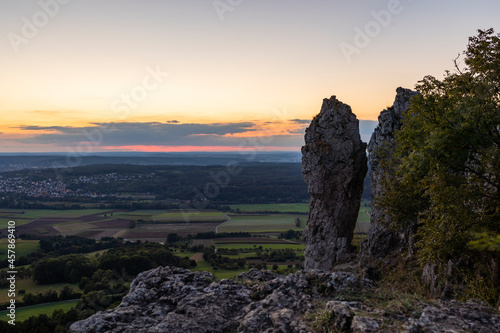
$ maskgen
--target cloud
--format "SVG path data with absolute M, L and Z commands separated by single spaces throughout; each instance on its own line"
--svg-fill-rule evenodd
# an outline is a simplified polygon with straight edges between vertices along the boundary
M 179 124 L 180 122 L 176 120 L 168 120 L 170 121 L 166 121 L 166 123 L 173 124 Z
M 101 127 L 108 128 L 113 132 L 128 130 L 141 131 L 153 131 L 159 133 L 169 131 L 183 136 L 209 134 L 221 135 L 238 133 L 242 133 L 254 130 L 255 123 L 248 122 L 234 123 L 218 123 L 204 124 L 190 123 L 184 124 L 174 123 L 146 122 L 142 123 L 136 122 L 122 122 L 118 123 L 113 122 L 109 123 L 92 123 L 93 126 L 82 127 L 60 126 L 22 126 L 17 128 L 24 130 L 35 131 L 55 131 L 66 134 L 75 134 L 80 133 Z
M 267 136 L 257 122 L 213 123 L 206 124 L 192 123 L 181 123 L 174 120 L 165 123 L 157 122 L 128 122 L 96 123 L 83 127 L 61 126 L 24 126 L 19 128 L 27 133 L 14 138 L 6 138 L 2 140 L 2 145 L 11 144 L 17 144 L 21 146 L 37 145 L 51 147 L 59 147 L 60 152 L 69 147 L 75 147 L 81 144 L 91 144 L 96 152 L 101 147 L 143 146 L 232 146 L 236 148 L 243 146 L 301 147 L 304 143 L 304 132 L 310 121 L 301 119 L 292 119 L 294 126 L 290 128 L 272 136 Z M 359 125 L 361 138 L 364 142 L 368 142 L 378 122 L 370 120 L 360 120 Z
M 311 122 L 311 120 L 305 119 L 292 119 L 288 121 L 300 124 L 310 124 Z
M 14 127 L 22 130 L 33 131 L 52 131 L 67 134 L 77 134 L 82 132 L 82 128 L 66 126 L 22 126 L 18 127 Z
M 218 123 L 201 124 L 197 123 L 181 123 L 174 120 L 167 122 L 130 122 L 94 123 L 84 127 L 60 126 L 25 126 L 19 127 L 24 134 L 19 133 L 16 137 L 0 138 L 1 147 L 13 146 L 9 150 L 13 151 L 15 145 L 22 147 L 46 147 L 52 151 L 65 151 L 69 147 L 76 147 L 80 145 L 91 145 L 94 152 L 105 149 L 133 146 L 170 146 L 197 146 L 201 147 L 221 146 L 238 148 L 239 147 L 283 147 L 284 149 L 303 146 L 304 142 L 304 131 L 310 122 L 302 119 L 288 120 L 288 129 L 275 128 L 272 132 L 266 132 L 266 126 L 262 127 L 262 123 L 252 122 Z M 359 125 L 361 138 L 364 142 L 368 142 L 378 122 L 370 120 L 360 120 Z M 274 132 L 276 134 L 272 136 L 265 134 Z M 280 130 L 282 132 L 277 135 L 276 130 Z M 287 128 L 287 123 L 282 123 L 285 128 Z M 290 121 L 294 125 L 290 129 Z
M 305 133 L 305 126 L 304 128 L 300 128 L 293 130 L 289 131 L 290 134 L 297 134 L 304 135 Z
M 42 133 L 17 140 L 22 143 L 36 143 L 66 145 L 73 145 L 82 142 L 90 142 L 113 146 L 126 145 L 213 145 L 217 144 L 226 145 L 236 144 L 242 138 L 232 138 L 226 135 L 254 132 L 256 124 L 251 122 L 202 124 L 192 123 L 183 124 L 175 123 L 162 123 L 156 122 L 136 123 L 122 122 L 116 123 L 91 124 L 94 126 L 79 127 L 63 126 L 24 126 L 19 128 L 28 131 L 51 131 L 51 133 Z

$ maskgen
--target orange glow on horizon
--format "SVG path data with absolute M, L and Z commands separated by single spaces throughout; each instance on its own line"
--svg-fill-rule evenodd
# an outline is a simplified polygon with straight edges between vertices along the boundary
M 300 151 L 301 147 L 291 147 L 269 146 L 166 146 L 156 145 L 152 146 L 138 145 L 132 146 L 106 146 L 100 147 L 104 150 L 124 151 L 135 152 L 226 152 L 249 151 Z

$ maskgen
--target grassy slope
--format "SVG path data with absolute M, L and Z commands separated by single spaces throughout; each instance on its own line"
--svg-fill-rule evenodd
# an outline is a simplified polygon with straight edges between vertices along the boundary
M 19 257 L 25 256 L 38 250 L 39 240 L 28 240 L 16 239 L 15 248 L 15 252 L 16 258 L 21 258 Z M 8 239 L 0 239 L 0 260 L 4 260 L 7 259 L 8 249 Z
M 41 314 L 46 314 L 50 317 L 55 309 L 63 309 L 65 312 L 76 306 L 78 300 L 67 300 L 69 301 L 64 301 L 52 303 L 48 303 L 19 308 L 16 309 L 16 321 L 23 321 L 27 319 L 32 316 L 37 316 Z M 6 316 L 7 311 L 0 311 L 0 320 L 7 321 L 11 319 Z
M 247 270 L 249 269 L 235 270 L 213 270 L 209 263 L 205 261 L 200 261 L 194 269 L 191 270 L 196 271 L 206 271 L 211 273 L 218 279 L 228 279 L 234 277 L 240 273 L 249 271 Z

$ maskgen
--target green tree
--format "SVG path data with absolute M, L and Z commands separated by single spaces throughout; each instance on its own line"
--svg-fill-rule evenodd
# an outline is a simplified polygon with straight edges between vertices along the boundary
M 78 293 L 77 293 L 67 284 L 65 285 L 64 285 L 59 294 L 59 298 L 62 300 L 68 300 L 80 297 L 82 295 Z
M 38 260 L 35 264 L 32 265 L 33 269 L 33 279 L 39 284 L 48 284 L 55 283 L 64 282 L 64 261 L 61 259 L 47 258 Z
M 466 284 L 464 295 L 480 297 L 491 302 L 498 301 L 498 251 L 479 251 L 473 242 L 478 234 L 496 239 L 500 231 L 500 37 L 491 29 L 485 31 L 479 30 L 478 35 L 470 38 L 467 49 L 464 53 L 464 65 L 455 59 L 455 72 L 447 72 L 443 80 L 427 75 L 416 87 L 420 94 L 412 98 L 410 110 L 405 114 L 402 129 L 395 134 L 396 146 L 395 159 L 384 166 L 392 176 L 387 180 L 389 189 L 380 202 L 393 214 L 389 220 L 396 227 L 404 225 L 414 217 L 418 219 L 417 245 L 419 261 L 423 264 L 434 263 L 443 270 L 448 262 L 460 263 L 460 280 Z M 482 278 L 481 296 L 467 292 Z
M 173 244 L 178 241 L 180 240 L 180 238 L 178 234 L 174 233 L 169 233 L 167 236 L 167 243 L 172 244 Z
M 66 258 L 68 259 L 65 264 L 65 270 L 64 275 L 65 281 L 73 283 L 78 283 L 83 276 L 91 277 L 95 270 L 95 264 L 88 258 L 84 256 L 80 255 L 72 255 Z
M 37 297 L 31 293 L 30 293 L 23 295 L 23 302 L 26 306 L 33 305 L 37 303 Z

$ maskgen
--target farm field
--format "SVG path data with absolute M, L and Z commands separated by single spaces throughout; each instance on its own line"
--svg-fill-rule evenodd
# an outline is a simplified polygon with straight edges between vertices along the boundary
M 232 210 L 239 208 L 241 212 L 248 212 L 243 214 L 229 214 L 231 220 L 219 226 L 218 232 L 239 232 L 262 233 L 277 233 L 289 230 L 304 230 L 307 220 L 308 204 L 302 203 L 296 204 L 266 204 L 244 205 L 231 205 Z M 366 200 L 362 200 L 357 222 L 356 232 L 368 232 L 370 224 L 369 212 L 370 206 L 370 201 Z M 278 214 L 266 213 L 257 213 L 255 212 L 274 211 L 278 212 L 295 211 L 302 211 L 306 214 L 290 214 L 282 213 Z M 301 220 L 300 227 L 296 227 L 296 221 L 297 217 Z
M 305 248 L 304 244 L 292 243 L 271 244 L 265 243 L 260 243 L 256 242 L 252 244 L 230 243 L 216 243 L 216 248 L 235 249 L 241 250 L 242 249 L 252 249 L 254 250 L 262 245 L 262 249 L 276 250 L 280 250 L 288 248 L 296 250 L 304 250 Z M 255 247 L 252 246 L 255 245 Z
M 218 225 L 217 232 L 242 232 L 276 234 L 289 230 L 304 230 L 307 219 L 308 204 L 304 203 L 288 204 L 281 204 L 232 205 L 231 208 L 255 213 L 237 214 L 229 214 L 230 220 L 223 212 L 212 210 L 195 211 L 167 210 L 140 210 L 129 212 L 121 210 L 88 209 L 74 210 L 24 210 L 6 209 L 0 211 L 0 232 L 6 233 L 7 222 L 11 220 L 16 221 L 16 233 L 31 233 L 37 235 L 75 235 L 95 239 L 99 239 L 107 236 L 138 240 L 163 241 L 168 233 L 177 233 L 183 236 L 200 232 L 215 231 Z M 363 200 L 358 217 L 357 232 L 367 232 L 369 227 L 369 201 Z M 254 212 L 270 211 L 283 212 L 278 214 Z M 302 214 L 286 214 L 287 211 L 302 212 Z M 300 227 L 296 226 L 297 217 L 301 220 Z
M 77 235 L 85 237 L 90 237 L 95 236 L 100 239 L 100 234 L 106 232 L 105 228 L 101 228 L 93 223 L 112 219 L 112 217 L 107 217 L 106 213 L 111 214 L 114 210 L 94 209 L 83 209 L 81 210 L 25 210 L 23 215 L 21 211 L 4 210 L 0 210 L 0 214 L 4 216 L 0 222 L 4 222 L 0 227 L 0 233 L 5 234 L 7 225 L 5 221 L 10 220 L 16 221 L 16 234 L 28 233 L 36 235 Z
M 15 250 L 16 258 L 22 257 L 34 252 L 38 250 L 39 240 L 28 240 L 16 239 L 16 246 Z M 0 261 L 7 259 L 8 249 L 7 244 L 8 246 L 8 239 L 0 239 Z
M 87 209 L 77 210 L 26 210 L 23 215 L 21 210 L 12 210 L 0 210 L 0 233 L 6 234 L 7 222 L 13 219 L 16 223 L 16 234 L 28 233 L 42 236 L 65 235 L 75 235 L 88 238 L 97 239 L 104 237 L 123 237 L 128 239 L 137 240 L 164 241 L 168 233 L 177 233 L 181 235 L 194 234 L 201 232 L 215 231 L 216 226 L 228 219 L 223 212 L 211 210 L 198 211 L 162 210 L 141 210 L 130 212 L 119 210 Z
M 369 212 L 371 208 L 371 201 L 369 200 L 363 199 L 361 202 L 360 208 L 358 216 L 358 221 L 367 222 L 369 222 L 370 221 L 369 216 Z
M 168 223 L 179 222 L 222 222 L 227 220 L 227 218 L 221 211 L 207 210 L 200 210 L 202 211 L 192 210 L 137 210 L 139 211 L 125 212 L 120 212 L 114 215 L 120 218 L 134 221 L 141 220 L 145 222 L 164 222 Z
M 195 211 L 165 210 L 140 210 L 134 211 L 94 209 L 61 211 L 57 210 L 32 210 L 21 214 L 21 210 L 0 210 L 0 217 L 6 220 L 14 219 L 20 216 L 31 218 L 33 222 L 18 226 L 18 234 L 23 229 L 44 234 L 76 235 L 96 239 L 106 236 L 119 237 L 133 241 L 139 240 L 143 241 L 164 242 L 169 233 L 175 233 L 184 237 L 202 232 L 225 232 L 248 232 L 262 237 L 228 238 L 219 238 L 194 241 L 191 245 L 202 244 L 206 246 L 214 245 L 218 249 L 243 250 L 238 256 L 228 256 L 232 258 L 245 258 L 255 256 L 255 249 L 274 250 L 292 249 L 296 251 L 304 251 L 304 245 L 299 241 L 280 240 L 275 237 L 291 229 L 301 231 L 306 227 L 308 204 L 300 203 L 299 204 L 233 205 L 232 209 L 238 208 L 249 213 L 227 215 L 222 212 L 213 210 Z M 358 233 L 353 243 L 360 243 L 369 228 L 369 201 L 363 201 L 358 216 L 358 221 L 355 231 Z M 18 257 L 36 251 L 38 245 L 36 241 L 26 241 L 18 240 L 17 247 Z M 38 286 L 31 281 L 22 281 L 25 285 L 19 288 L 34 292 L 42 291 L 52 288 L 62 288 L 62 286 Z M 175 255 L 191 257 L 197 255 L 198 261 L 200 256 L 185 249 L 183 253 L 179 251 Z M 1 246 L 7 240 L 0 240 L 0 259 L 7 255 Z M 198 262 L 198 269 L 208 264 L 202 260 Z M 266 211 L 279 211 L 283 213 L 256 213 Z M 287 211 L 304 211 L 298 214 L 285 213 Z M 217 272 L 218 275 L 225 276 L 231 273 Z M 300 222 L 300 227 L 297 227 L 297 218 Z M 186 224 L 186 220 L 193 222 Z
M 140 223 L 135 228 L 127 230 L 122 236 L 125 239 L 134 241 L 139 240 L 146 241 L 144 240 L 159 242 L 164 242 L 169 233 L 175 233 L 184 237 L 189 234 L 193 235 L 200 232 L 208 232 L 215 231 L 215 228 L 221 223 L 186 223 L 164 224 L 154 224 Z
M 54 210 L 36 209 L 24 210 L 24 214 L 22 210 L 15 210 L 9 209 L 0 211 L 0 214 L 6 214 L 6 217 L 10 217 L 15 220 L 15 218 L 19 218 L 34 219 L 43 217 L 44 218 L 75 218 L 82 217 L 88 215 L 100 214 L 107 210 L 102 209 L 96 209 L 74 210 Z
M 261 212 L 268 212 L 291 213 L 309 213 L 309 203 L 284 203 L 282 204 L 252 204 L 234 205 L 230 205 L 231 210 L 238 210 L 242 212 L 250 213 Z
M 79 300 L 70 300 L 58 302 L 41 304 L 19 308 L 16 308 L 16 321 L 23 321 L 27 319 L 32 316 L 37 316 L 41 314 L 45 314 L 50 317 L 54 311 L 58 309 L 63 309 L 65 312 L 76 306 Z M 0 320 L 7 321 L 10 319 L 6 315 L 7 311 L 0 311 Z
M 369 200 L 362 200 L 360 208 L 358 215 L 357 224 L 355 230 L 355 232 L 359 232 L 366 233 L 369 231 L 370 223 L 370 218 L 369 214 L 371 203 Z
M 34 219 L 30 218 L 26 218 L 21 216 L 19 217 L 11 217 L 14 215 L 8 215 L 11 216 L 7 218 L 1 217 L 0 218 L 0 229 L 6 229 L 8 225 L 8 222 L 14 220 L 16 223 L 16 227 L 24 225 L 30 223 L 34 221 Z
M 272 244 L 270 243 L 279 244 L 284 244 L 282 243 L 289 244 L 293 244 L 297 243 L 296 241 L 286 240 L 274 238 L 252 236 L 254 237 L 231 237 L 217 238 L 213 241 L 217 244 L 235 243 L 242 244 L 250 244 L 261 243 Z
M 218 227 L 218 232 L 239 232 L 262 233 L 277 233 L 286 231 L 291 229 L 296 230 L 303 230 L 305 227 L 305 223 L 307 219 L 307 214 L 292 214 L 288 215 L 284 214 L 232 214 L 228 216 L 232 219 Z M 297 217 L 301 222 L 301 227 L 297 228 L 296 223 Z
M 227 220 L 227 218 L 222 212 L 218 211 L 168 211 L 160 215 L 153 216 L 153 221 L 181 222 L 223 222 Z

